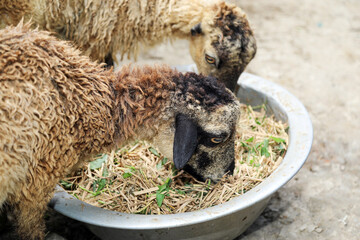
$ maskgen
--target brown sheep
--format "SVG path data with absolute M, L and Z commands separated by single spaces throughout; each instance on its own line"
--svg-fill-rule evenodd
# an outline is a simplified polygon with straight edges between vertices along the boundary
M 188 39 L 190 43 L 190 53 L 200 73 L 216 77 L 230 89 L 234 91 L 238 79 L 240 75 L 256 53 L 256 43 L 245 13 L 238 7 L 219 0 L 214 1 L 202 0 L 150 0 L 146 1 L 134 0 L 110 0 L 106 1 L 94 0 L 65 0 L 61 1 L 55 0 L 0 0 L 0 26 L 5 26 L 11 24 L 16 25 L 23 17 L 27 20 L 32 18 L 41 29 L 56 32 L 60 38 L 71 40 L 87 55 L 92 59 L 111 64 L 116 60 L 116 54 L 120 53 L 122 59 L 124 55 L 137 56 L 140 45 L 150 47 L 163 42 L 167 39 Z
M 210 178 L 215 181 L 234 168 L 234 131 L 239 114 L 239 103 L 235 96 L 214 78 L 192 73 L 183 74 L 166 66 L 152 67 L 148 66 L 143 68 L 126 66 L 116 73 L 105 68 L 103 64 L 94 63 L 67 42 L 58 40 L 44 31 L 30 30 L 30 25 L 21 23 L 16 27 L 8 27 L 0 31 L 0 208 L 6 202 L 13 210 L 20 235 L 25 239 L 44 239 L 44 225 L 43 216 L 58 181 L 89 157 L 100 152 L 109 151 L 134 138 L 151 141 L 173 161 L 177 168 L 183 168 L 200 179 Z

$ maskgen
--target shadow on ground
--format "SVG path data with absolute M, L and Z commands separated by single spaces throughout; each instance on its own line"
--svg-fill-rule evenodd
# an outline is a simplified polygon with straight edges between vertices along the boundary
M 288 219 L 283 213 L 287 210 L 289 206 L 288 202 L 283 200 L 280 195 L 277 191 L 272 197 L 269 202 L 269 203 L 265 209 L 262 213 L 256 220 L 244 233 L 239 236 L 236 240 L 242 240 L 246 238 L 246 236 L 251 235 L 252 233 L 257 231 L 276 221 L 281 221 L 285 223 L 291 223 L 293 219 Z
M 46 221 L 46 234 L 47 232 L 46 240 L 101 240 L 97 237 L 80 222 L 64 216 L 49 208 L 47 212 L 45 217 Z M 21 240 L 15 232 L 15 228 L 11 223 L 11 216 L 7 217 L 6 212 L 3 212 L 0 217 L 0 240 Z

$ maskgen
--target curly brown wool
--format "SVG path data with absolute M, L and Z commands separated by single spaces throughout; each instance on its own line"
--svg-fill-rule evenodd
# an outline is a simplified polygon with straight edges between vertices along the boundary
M 0 187 L 0 206 L 6 201 L 12 206 L 17 217 L 19 233 L 26 239 L 43 238 L 44 224 L 42 218 L 48 202 L 54 189 L 56 182 L 74 166 L 82 156 L 84 152 L 88 154 L 100 151 L 104 145 L 112 144 L 114 140 L 110 132 L 115 131 L 112 116 L 112 98 L 107 82 L 112 77 L 112 73 L 105 70 L 97 64 L 90 62 L 88 58 L 79 56 L 79 51 L 74 49 L 67 43 L 58 41 L 44 32 L 29 31 L 29 25 L 22 27 L 21 25 L 16 28 L 7 28 L 0 33 Z
M 179 75 L 179 77 L 174 79 L 177 87 L 176 90 L 177 94 L 184 97 L 191 95 L 194 103 L 197 102 L 201 105 L 206 109 L 210 109 L 219 105 L 223 105 L 229 103 L 233 101 L 233 95 L 229 92 L 225 90 L 225 85 L 216 83 L 217 79 L 213 77 L 208 77 L 189 72 L 184 75 Z M 182 100 L 185 101 L 185 99 Z
M 142 67 L 125 66 L 117 73 L 107 69 L 101 64 L 94 63 L 87 57 L 83 56 L 67 42 L 58 40 L 47 32 L 30 29 L 30 24 L 20 24 L 16 27 L 8 27 L 0 32 L 0 207 L 6 202 L 14 211 L 20 236 L 26 239 L 44 239 L 44 225 L 43 216 L 58 181 L 73 170 L 78 167 L 92 155 L 111 150 L 134 138 L 151 141 L 172 159 L 173 155 L 172 149 L 181 146 L 186 140 L 196 140 L 200 135 L 192 139 L 174 138 L 177 116 L 181 113 L 185 120 L 181 126 L 188 124 L 203 133 L 229 136 L 219 148 L 208 149 L 199 145 L 182 163 L 188 163 L 194 173 L 203 178 L 217 179 L 226 173 L 234 160 L 233 155 L 234 150 L 232 136 L 239 113 L 239 103 L 231 92 L 219 84 L 213 79 L 194 74 L 182 74 L 166 66 Z M 197 161 L 204 151 L 209 151 L 208 158 L 203 157 L 200 166 Z M 206 92 L 205 96 L 198 95 L 196 90 Z M 187 84 L 187 89 L 181 86 Z
M 209 1 L 205 0 L 150 0 L 146 1 L 112 0 L 103 1 L 97 0 L 82 0 L 78 1 L 68 0 L 59 1 L 55 0 L 2 0 L 0 4 L 0 27 L 3 28 L 7 25 L 16 25 L 23 17 L 25 21 L 32 19 L 34 27 L 38 26 L 42 29 L 57 33 L 58 37 L 73 41 L 76 46 L 92 59 L 110 64 L 117 61 L 116 55 L 120 53 L 122 60 L 125 55 L 136 57 L 141 46 L 150 47 L 170 39 L 187 39 L 190 43 L 190 53 L 200 73 L 216 77 L 233 91 L 239 76 L 254 56 L 256 51 L 256 45 L 254 37 L 246 16 L 240 8 L 220 0 Z M 211 56 L 214 60 L 213 64 L 206 61 L 206 56 Z

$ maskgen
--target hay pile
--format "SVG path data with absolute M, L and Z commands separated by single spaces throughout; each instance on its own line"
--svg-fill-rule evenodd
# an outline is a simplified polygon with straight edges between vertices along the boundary
M 238 124 L 235 150 L 237 155 L 234 175 L 225 177 L 215 185 L 209 181 L 204 183 L 197 181 L 185 172 L 174 169 L 173 164 L 152 146 L 142 141 L 137 141 L 109 154 L 100 155 L 97 159 L 91 162 L 83 169 L 77 172 L 75 176 L 68 177 L 60 182 L 66 191 L 79 199 L 93 205 L 111 210 L 122 212 L 144 214 L 168 214 L 192 211 L 209 207 L 228 201 L 244 193 L 260 183 L 278 167 L 285 154 L 288 142 L 287 125 L 280 122 L 276 122 L 273 117 L 266 117 L 264 105 L 257 107 L 259 111 L 255 111 L 251 106 L 241 105 L 241 117 Z

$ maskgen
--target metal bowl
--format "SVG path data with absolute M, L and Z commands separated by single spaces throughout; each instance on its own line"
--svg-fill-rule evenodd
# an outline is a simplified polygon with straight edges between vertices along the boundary
M 280 166 L 266 179 L 260 184 L 243 195 L 235 198 L 226 203 L 205 209 L 192 212 L 167 215 L 142 215 L 122 213 L 98 208 L 76 199 L 68 194 L 58 186 L 50 205 L 58 212 L 66 216 L 85 223 L 92 232 L 103 239 L 154 239 L 158 240 L 179 239 L 234 239 L 242 233 L 252 224 L 265 208 L 271 196 L 298 172 L 306 160 L 311 148 L 313 136 L 312 125 L 307 111 L 299 100 L 283 88 L 273 83 L 251 74 L 243 73 L 238 82 L 239 86 L 238 96 L 241 102 L 255 106 L 266 103 L 268 114 L 273 114 L 277 119 L 289 123 L 289 144 L 287 152 Z

